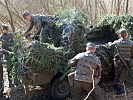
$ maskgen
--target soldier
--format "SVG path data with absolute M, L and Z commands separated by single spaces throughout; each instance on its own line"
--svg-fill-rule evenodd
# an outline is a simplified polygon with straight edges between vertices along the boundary
M 4 49 L 3 50 L 0 46 L 0 98 L 3 96 L 4 86 L 3 82 L 4 84 L 3 77 L 3 69 L 2 62 L 3 64 L 2 60 L 3 54 L 10 55 L 11 54 L 15 54 L 12 52 L 10 52 Z
M 9 29 L 8 25 L 4 24 L 2 26 L 3 33 L 1 34 L 0 39 L 2 43 L 2 48 L 6 50 L 11 52 L 12 51 L 11 47 L 13 44 L 13 35 L 10 31 L 9 33 Z M 9 76 L 11 69 L 10 63 L 12 55 L 8 55 L 6 52 L 5 57 L 6 61 L 7 59 L 7 69 L 8 73 L 9 83 L 11 86 L 11 78 L 9 78 L 10 74 Z
M 133 56 L 133 43 L 132 41 L 128 39 L 128 34 L 126 29 L 123 28 L 119 30 L 120 36 L 121 38 L 115 41 L 110 45 L 111 49 L 115 50 L 114 51 L 114 56 L 115 54 L 114 58 L 115 74 L 115 81 L 114 79 L 115 87 L 115 91 L 116 95 L 119 95 L 123 93 L 124 92 L 124 88 L 123 83 L 125 83 L 126 80 L 129 72 L 128 69 L 129 71 L 129 66 L 131 59 Z M 119 58 L 118 56 L 119 53 Z
M 96 51 L 96 47 L 95 44 L 91 43 L 87 43 L 86 48 L 86 52 L 80 53 L 75 56 L 75 57 L 70 60 L 69 65 L 69 66 L 74 67 L 75 67 L 75 72 L 73 74 L 71 73 L 68 75 L 70 86 L 72 86 L 72 100 L 82 100 L 81 97 L 83 90 L 84 90 L 89 93 L 92 90 L 93 86 L 93 82 L 92 75 L 93 75 L 95 85 L 96 87 L 99 82 L 101 77 L 101 63 L 100 61 L 94 53 Z M 74 79 L 72 79 L 72 74 L 74 77 Z M 93 69 L 94 71 L 94 76 L 93 73 Z
M 9 33 L 9 29 L 8 25 L 4 24 L 3 23 L 2 28 L 3 32 L 1 36 L 0 35 L 0 39 L 2 42 L 2 48 L 7 49 L 5 50 L 11 51 L 11 47 L 13 44 L 13 35 L 10 31 Z
M 45 42 L 49 42 L 49 37 L 51 37 L 51 34 L 49 34 L 53 32 L 52 29 L 55 25 L 54 18 L 52 16 L 38 15 L 40 14 L 36 15 L 33 15 L 28 12 L 24 12 L 23 15 L 24 19 L 30 23 L 30 25 L 27 30 L 26 29 L 25 35 L 29 34 L 27 33 L 31 31 L 33 27 L 35 27 L 36 31 L 34 35 L 34 39 L 37 40 L 39 40 L 39 36 L 41 35 L 41 41 Z

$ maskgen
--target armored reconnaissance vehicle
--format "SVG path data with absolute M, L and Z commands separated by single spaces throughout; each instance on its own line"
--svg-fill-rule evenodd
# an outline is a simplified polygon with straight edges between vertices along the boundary
M 55 13 L 55 16 L 58 32 L 60 32 L 60 42 L 57 48 L 53 44 L 38 42 L 40 41 L 32 41 L 25 49 L 23 45 L 24 44 L 29 42 L 22 42 L 18 43 L 18 41 L 24 41 L 17 35 L 19 34 L 15 35 L 17 36 L 16 40 L 17 42 L 14 48 L 14 52 L 16 53 L 12 60 L 13 64 L 12 71 L 12 75 L 15 81 L 20 81 L 24 84 L 38 86 L 36 85 L 45 86 L 50 86 L 50 93 L 53 99 L 58 100 L 63 100 L 67 98 L 70 94 L 70 89 L 69 84 L 67 78 L 67 74 L 71 72 L 71 70 L 67 64 L 69 60 L 77 54 L 81 52 L 85 51 L 85 45 L 88 41 L 93 42 L 97 45 L 97 49 L 96 54 L 100 59 L 102 63 L 102 74 L 101 83 L 105 83 L 108 82 L 113 81 L 114 77 L 113 55 L 113 51 L 110 50 L 107 43 L 115 40 L 119 38 L 116 34 L 117 30 L 113 27 L 111 27 L 115 25 L 109 24 L 103 24 L 104 20 L 96 27 L 87 28 L 86 25 L 86 21 L 88 24 L 86 17 L 87 16 L 82 13 L 78 13 L 77 11 L 73 10 L 69 12 L 69 10 L 65 10 L 67 11 Z M 52 36 L 55 38 L 56 40 L 56 36 Z M 23 47 L 21 50 L 19 48 Z

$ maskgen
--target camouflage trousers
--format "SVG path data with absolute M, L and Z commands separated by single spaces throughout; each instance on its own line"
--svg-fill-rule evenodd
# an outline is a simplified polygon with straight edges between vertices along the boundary
M 73 85 L 71 90 L 72 92 L 72 100 L 83 100 L 84 99 L 83 94 L 85 92 L 89 93 L 92 89 L 93 87 L 92 83 L 79 81 L 75 80 L 74 81 L 74 85 Z M 104 99 L 100 99 L 102 98 L 97 95 L 99 94 L 97 88 L 98 90 L 97 86 L 92 93 L 91 94 L 92 98 L 93 96 L 93 100 L 102 100 Z M 86 99 L 89 100 L 89 99 L 90 98 Z
M 3 78 L 3 68 L 1 60 L 0 63 L 0 97 L 2 97 L 4 89 Z
M 115 61 L 115 79 L 114 80 L 115 84 L 120 84 L 125 83 L 126 80 L 128 76 L 129 72 L 126 67 L 127 66 L 124 66 L 123 64 L 119 63 L 116 63 Z

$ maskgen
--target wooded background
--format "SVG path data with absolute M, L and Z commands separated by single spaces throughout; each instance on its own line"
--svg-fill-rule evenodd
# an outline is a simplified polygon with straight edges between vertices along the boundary
M 77 9 L 84 12 L 89 15 L 90 23 L 92 25 L 96 25 L 100 18 L 107 14 L 114 14 L 118 15 L 125 14 L 133 14 L 132 9 L 133 0 L 0 0 L 0 25 L 4 23 L 8 23 L 11 25 L 12 31 L 14 31 L 19 28 L 20 29 L 24 30 L 27 24 L 24 19 L 23 20 L 22 14 L 24 11 L 28 11 L 34 14 L 54 15 L 54 14 L 57 10 L 62 9 L 72 8 Z

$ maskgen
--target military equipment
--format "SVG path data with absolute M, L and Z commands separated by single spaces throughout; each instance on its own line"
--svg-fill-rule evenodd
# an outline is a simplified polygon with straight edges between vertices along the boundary
M 129 72 L 129 66 L 125 60 L 120 54 L 118 49 L 116 45 L 115 47 L 117 51 L 117 54 L 114 56 L 116 59 L 121 61 L 126 67 Z

